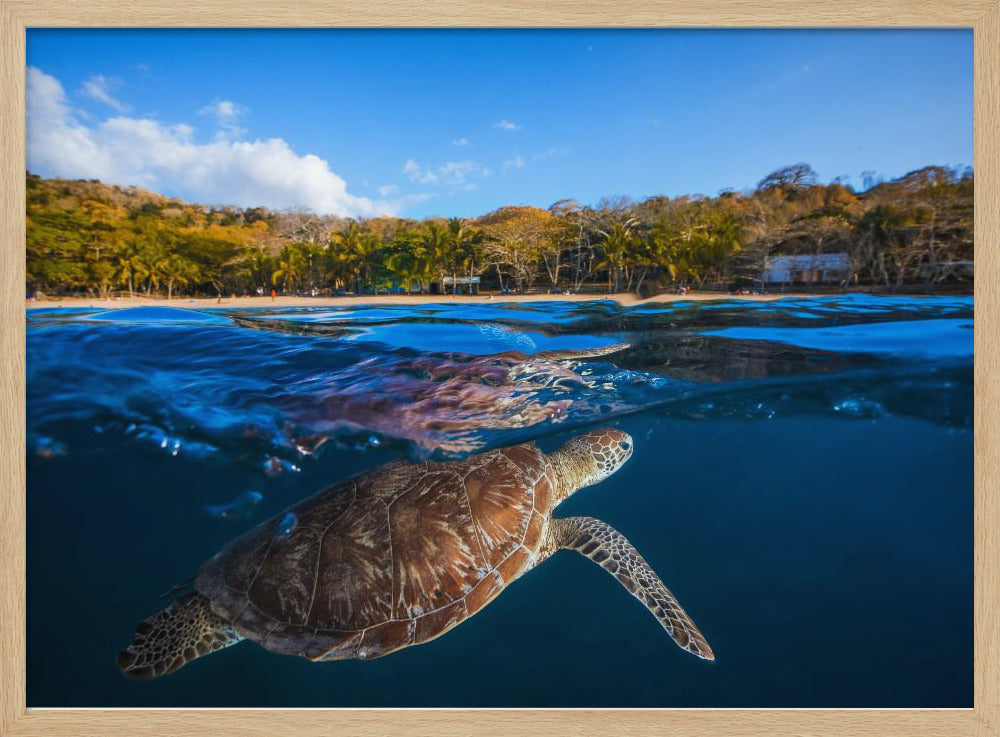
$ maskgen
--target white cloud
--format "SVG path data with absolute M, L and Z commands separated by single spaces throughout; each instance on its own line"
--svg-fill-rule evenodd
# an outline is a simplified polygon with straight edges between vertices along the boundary
M 384 197 L 388 197 L 392 195 L 397 194 L 399 190 L 398 186 L 394 185 L 381 185 L 377 190 L 380 196 Z
M 476 162 L 468 161 L 449 161 L 438 168 L 439 175 L 442 182 L 449 187 L 454 189 L 471 190 L 476 188 L 476 183 L 469 180 L 483 178 L 491 175 L 491 171 Z
M 521 126 L 515 123 L 505 119 L 503 119 L 494 124 L 494 127 L 508 132 L 513 132 L 521 129 Z
M 220 124 L 226 123 L 230 123 L 236 119 L 242 112 L 241 106 L 231 101 L 218 99 L 200 110 L 200 114 L 209 114 L 214 116 Z
M 412 182 L 423 184 L 435 184 L 438 180 L 437 174 L 433 171 L 422 167 L 413 159 L 408 159 L 404 164 L 402 171 Z
M 456 139 L 452 141 L 452 144 L 457 147 L 467 147 L 471 145 L 469 140 L 463 137 L 463 138 Z
M 91 98 L 109 106 L 120 112 L 124 112 L 128 110 L 128 106 L 115 98 L 110 93 L 110 88 L 120 83 L 119 80 L 109 78 L 102 75 L 93 75 L 81 85 L 83 94 Z
M 517 169 L 522 168 L 525 164 L 525 160 L 519 155 L 516 156 L 503 162 L 502 167 L 503 171 L 508 171 L 512 169 Z
M 249 111 L 244 107 L 231 101 L 216 99 L 210 104 L 199 110 L 199 114 L 213 117 L 220 129 L 228 135 L 237 136 L 243 135 L 245 131 L 240 124 L 242 117 Z
M 403 166 L 402 172 L 413 182 L 425 185 L 439 185 L 450 191 L 462 190 L 466 191 L 475 189 L 477 185 L 476 180 L 490 176 L 491 170 L 472 160 L 454 161 L 448 161 L 436 167 L 426 167 L 421 165 L 413 159 L 408 159 Z
M 568 147 L 551 147 L 546 150 L 535 154 L 531 157 L 535 160 L 541 160 L 563 156 L 569 154 L 572 148 Z
M 60 81 L 31 66 L 27 72 L 27 148 L 29 169 L 38 174 L 71 178 L 98 178 L 109 183 L 136 184 L 174 194 L 203 204 L 263 205 L 274 208 L 306 208 L 317 212 L 356 216 L 394 213 L 399 204 L 375 201 L 348 193 L 345 181 L 331 170 L 326 161 L 312 154 L 299 155 L 281 138 L 251 141 L 234 141 L 218 138 L 208 143 L 197 143 L 190 125 L 166 125 L 155 120 L 116 116 L 90 126 L 83 124 L 68 104 Z

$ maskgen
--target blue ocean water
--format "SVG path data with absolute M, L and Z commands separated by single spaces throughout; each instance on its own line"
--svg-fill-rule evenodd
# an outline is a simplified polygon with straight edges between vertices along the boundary
M 225 310 L 166 308 L 32 310 L 28 314 L 27 698 L 29 706 L 125 706 L 970 707 L 973 675 L 973 301 L 962 297 L 911 298 L 849 295 L 757 303 L 729 300 L 620 307 L 613 302 L 504 304 Z M 242 643 L 151 682 L 132 682 L 118 672 L 114 659 L 140 621 L 168 603 L 156 597 L 193 575 L 200 563 L 251 526 L 341 479 L 398 458 L 448 460 L 530 439 L 550 451 L 575 434 L 609 424 L 630 432 L 635 440 L 634 456 L 617 474 L 560 505 L 557 516 L 588 515 L 606 519 L 630 539 L 670 587 L 713 646 L 717 661 L 703 662 L 678 649 L 644 608 L 613 579 L 584 558 L 563 551 L 515 583 L 482 612 L 437 640 L 375 660 L 314 664 Z

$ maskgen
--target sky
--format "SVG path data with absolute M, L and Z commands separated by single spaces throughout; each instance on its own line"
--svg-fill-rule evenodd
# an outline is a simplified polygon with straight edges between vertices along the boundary
M 840 177 L 861 189 L 866 171 L 888 179 L 929 164 L 971 165 L 973 161 L 973 38 L 971 30 L 156 30 L 28 29 L 27 118 L 28 170 L 46 177 L 89 178 L 150 189 L 191 202 L 302 209 L 358 217 L 391 214 L 409 217 L 476 216 L 506 205 L 548 206 L 564 198 L 595 205 L 604 196 L 713 195 L 724 189 L 746 190 L 780 166 L 807 161 L 825 182 Z

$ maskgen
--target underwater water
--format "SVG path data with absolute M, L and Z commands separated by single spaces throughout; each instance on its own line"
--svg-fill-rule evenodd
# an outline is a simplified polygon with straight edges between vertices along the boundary
M 27 700 L 30 707 L 68 706 L 927 707 L 972 707 L 973 678 L 973 299 L 848 296 L 770 301 L 679 302 L 624 308 L 607 301 L 222 310 L 164 308 L 31 310 L 27 319 Z M 635 454 L 619 472 L 562 503 L 556 516 L 589 515 L 608 521 L 632 541 L 696 622 L 715 651 L 715 662 L 702 661 L 677 648 L 646 609 L 599 567 L 573 552 L 560 552 L 513 584 L 485 609 L 435 641 L 373 660 L 315 664 L 243 643 L 200 659 L 165 677 L 140 683 L 121 676 L 114 661 L 139 622 L 168 604 L 163 595 L 236 536 L 322 488 L 395 459 L 454 460 L 484 450 L 533 440 L 550 452 L 574 434 L 613 425 L 634 436 Z

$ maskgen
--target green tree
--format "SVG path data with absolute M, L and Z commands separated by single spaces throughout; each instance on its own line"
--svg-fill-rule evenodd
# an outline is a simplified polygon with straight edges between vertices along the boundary
M 167 267 L 167 261 L 173 252 L 166 243 L 158 240 L 143 245 L 136 268 L 137 272 L 142 275 L 146 282 L 146 292 L 147 296 L 153 291 L 159 291 L 161 283 L 165 278 Z
M 263 290 L 272 284 L 271 276 L 276 268 L 274 261 L 263 249 L 251 246 L 243 250 L 231 265 L 237 278 L 248 287 L 249 292 L 253 292 L 259 289 Z
M 424 252 L 424 257 L 430 262 L 434 276 L 437 280 L 442 292 L 444 291 L 444 280 L 449 268 L 449 256 L 452 250 L 452 239 L 447 225 L 437 220 L 429 220 L 424 223 L 424 231 L 421 244 Z
M 484 252 L 496 270 L 502 287 L 504 272 L 508 272 L 519 292 L 530 288 L 538 274 L 538 266 L 542 259 L 542 254 L 556 234 L 557 221 L 548 211 L 537 208 L 508 206 L 481 217 L 478 222 L 484 234 Z
M 730 257 L 741 248 L 743 235 L 742 223 L 734 214 L 715 208 L 702 201 L 685 202 L 671 211 L 669 215 L 654 226 L 652 240 L 656 258 L 669 272 L 673 280 L 682 282 L 691 280 L 701 285 L 713 272 L 723 267 Z
M 613 219 L 607 229 L 601 231 L 602 239 L 599 245 L 602 256 L 595 267 L 608 272 L 608 287 L 610 291 L 619 292 L 622 288 L 622 273 L 633 263 L 640 240 L 637 232 L 639 223 L 635 218 L 625 216 Z
M 371 285 L 373 275 L 379 264 L 378 257 L 381 247 L 381 240 L 377 235 L 354 220 L 350 220 L 344 229 L 333 236 L 329 249 L 334 269 L 346 283 L 352 283 L 355 292 L 361 292 L 363 288 Z
M 482 233 L 463 218 L 452 218 L 447 221 L 443 242 L 441 242 L 440 232 L 428 237 L 425 247 L 432 256 L 435 268 L 442 275 L 449 275 L 454 278 L 461 274 L 471 277 L 478 273 L 482 259 Z M 431 220 L 428 225 L 435 222 Z
M 434 272 L 434 265 L 433 260 L 424 247 L 422 234 L 414 230 L 400 232 L 387 246 L 385 250 L 385 263 L 393 279 L 406 287 L 407 291 L 411 293 L 414 283 L 422 289 L 425 282 L 430 280 Z
M 124 284 L 128 288 L 130 297 L 134 297 L 136 280 L 143 272 L 142 247 L 139 241 L 134 238 L 130 238 L 117 251 L 114 256 L 115 260 L 115 267 L 119 283 Z
M 196 263 L 174 252 L 161 263 L 162 278 L 166 283 L 168 292 L 167 299 L 172 299 L 174 286 L 187 285 L 196 281 L 201 277 Z
M 273 285 L 282 284 L 283 291 L 287 292 L 294 289 L 299 283 L 307 268 L 307 257 L 302 243 L 293 243 L 284 247 L 275 264 L 275 268 L 271 275 L 271 281 Z

